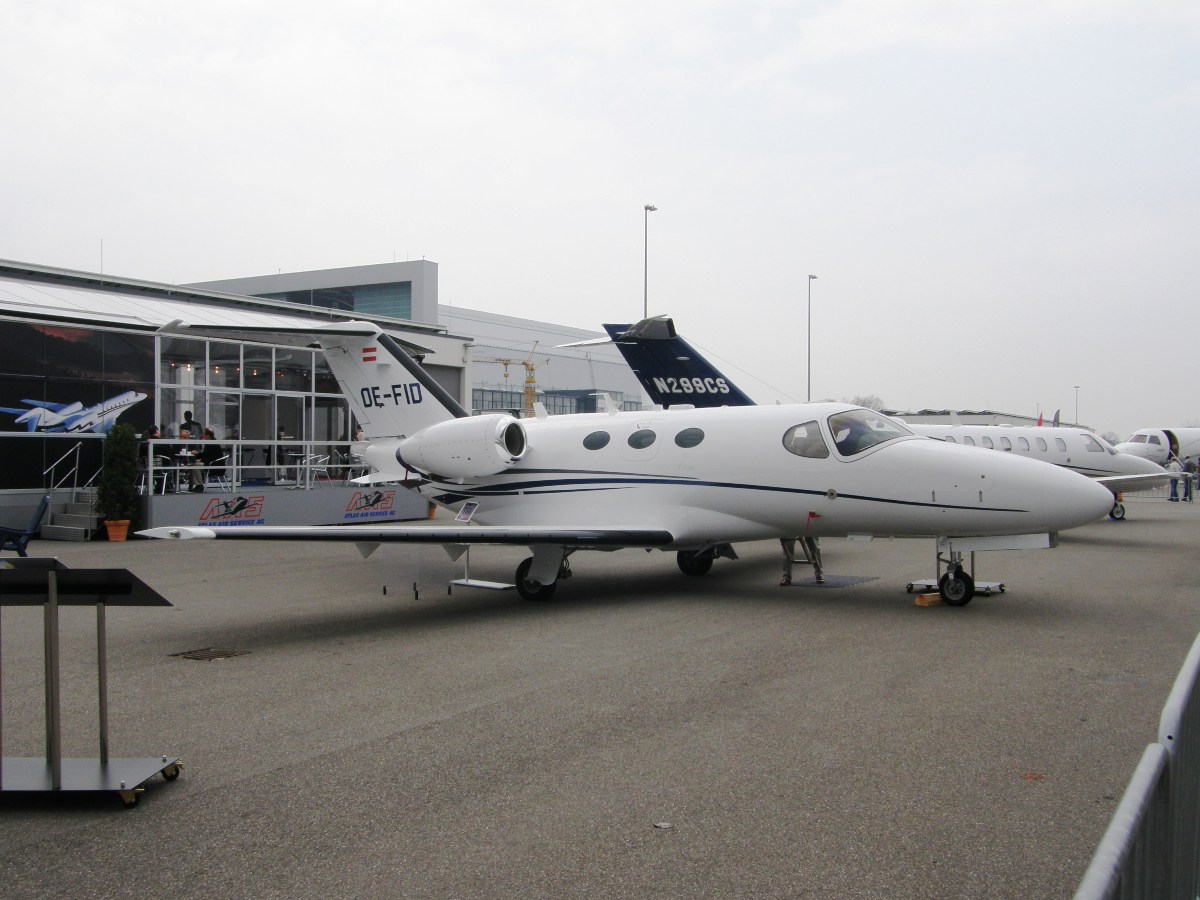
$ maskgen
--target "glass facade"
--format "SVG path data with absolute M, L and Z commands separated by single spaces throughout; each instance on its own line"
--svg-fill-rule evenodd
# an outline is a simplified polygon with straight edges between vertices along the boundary
M 117 421 L 130 424 L 140 434 L 157 422 L 165 439 L 177 437 L 181 427 L 212 428 L 217 441 L 241 441 L 241 462 L 268 466 L 274 440 L 305 441 L 314 453 L 334 454 L 353 432 L 353 419 L 322 354 L 306 348 L 153 335 L 97 328 L 72 328 L 0 320 L 0 397 L 0 429 L 5 465 L 0 467 L 0 490 L 43 487 L 43 471 L 83 438 L 83 482 L 99 467 L 101 437 Z
M 407 281 L 370 285 L 358 285 L 343 287 L 308 289 L 257 295 L 265 298 L 330 309 L 342 312 L 352 312 L 366 317 L 381 316 L 412 320 L 412 283 Z
M 597 412 L 596 391 L 544 391 L 538 390 L 537 401 L 543 404 L 550 415 Z M 472 405 L 474 413 L 482 413 L 502 411 L 514 412 L 523 409 L 524 395 L 522 390 L 483 387 L 472 389 Z M 614 404 L 622 411 L 635 411 L 643 409 L 640 400 L 629 400 L 620 392 L 606 392 Z

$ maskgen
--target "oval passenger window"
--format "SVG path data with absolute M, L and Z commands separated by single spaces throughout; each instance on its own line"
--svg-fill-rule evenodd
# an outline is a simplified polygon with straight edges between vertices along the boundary
M 593 450 L 597 450 L 603 448 L 609 443 L 610 437 L 609 433 L 602 431 L 597 431 L 589 434 L 583 439 L 583 445 L 586 449 Z

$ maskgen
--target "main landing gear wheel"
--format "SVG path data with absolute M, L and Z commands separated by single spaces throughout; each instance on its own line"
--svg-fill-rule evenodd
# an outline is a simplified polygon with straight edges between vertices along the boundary
M 1119 521 L 1123 520 L 1125 516 L 1125 508 L 1120 501 L 1115 502 L 1109 513 L 1109 517 L 1114 520 Z
M 711 570 L 714 560 L 713 552 L 706 550 L 700 551 L 678 551 L 677 556 L 677 563 L 680 570 L 685 574 L 691 576 L 703 576 Z
M 529 578 L 528 574 L 534 559 L 530 557 L 524 560 L 517 566 L 515 577 L 515 585 L 518 593 L 523 599 L 533 601 L 543 601 L 551 599 L 555 593 L 557 585 L 557 580 L 547 585 Z
M 940 597 L 948 606 L 965 606 L 973 598 L 975 590 L 973 579 L 965 572 L 960 569 L 953 569 L 943 574 L 938 584 Z

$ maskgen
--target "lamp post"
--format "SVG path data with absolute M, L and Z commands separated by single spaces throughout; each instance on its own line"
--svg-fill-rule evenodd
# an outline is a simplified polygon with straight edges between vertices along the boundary
M 811 402 L 811 347 L 812 345 L 811 310 L 812 283 L 818 276 L 809 273 L 808 278 L 808 357 L 807 400 Z
M 657 207 L 651 204 L 644 204 L 644 307 L 643 318 L 648 318 L 648 218 L 649 212 L 657 211 Z
M 1079 415 L 1078 411 L 1079 407 L 1079 392 L 1080 386 L 1075 384 L 1074 388 L 1075 392 L 1075 417 L 1074 424 L 1078 426 L 1079 424 Z

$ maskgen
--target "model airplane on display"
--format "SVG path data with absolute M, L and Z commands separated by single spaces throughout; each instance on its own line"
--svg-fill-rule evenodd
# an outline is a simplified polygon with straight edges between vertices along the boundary
M 68 404 L 62 404 L 26 399 L 20 401 L 31 408 L 25 409 L 0 407 L 0 412 L 16 415 L 15 424 L 25 424 L 28 432 L 59 433 L 78 433 L 89 432 L 105 434 L 110 431 L 121 413 L 146 398 L 146 394 L 134 391 L 127 391 L 93 406 L 85 407 L 78 401 Z
M 367 546 L 389 541 L 458 545 L 501 544 L 529 546 L 532 554 L 515 569 L 516 588 L 526 599 L 546 599 L 570 572 L 568 558 L 577 551 L 642 547 L 676 552 L 678 567 L 689 576 L 707 573 L 717 557 L 736 558 L 732 543 L 800 536 L 935 536 L 951 541 L 951 561 L 939 588 L 949 604 L 969 602 L 975 587 L 960 564 L 963 550 L 1051 547 L 1051 534 L 1101 518 L 1112 502 L 1108 491 L 1078 474 L 1008 454 L 985 454 L 921 437 L 873 411 L 842 403 L 575 414 L 519 419 L 507 414 L 470 415 L 391 337 L 369 323 L 337 323 L 313 332 L 369 441 L 362 454 L 378 474 L 405 483 L 439 505 L 456 511 L 458 525 L 164 527 L 141 533 L 161 538 L 346 540 Z
M 1182 462 L 1186 456 L 1196 460 L 1200 455 L 1200 428 L 1194 427 L 1182 428 L 1155 428 L 1138 430 L 1125 441 L 1116 445 L 1116 449 L 1124 453 L 1131 454 L 1164 465 L 1173 457 Z
M 1055 427 L 996 425 L 922 424 L 903 422 L 913 432 L 947 442 L 1010 452 L 1074 470 L 1103 484 L 1114 495 L 1109 517 L 1124 519 L 1123 493 L 1149 490 L 1167 483 L 1172 476 L 1156 462 L 1126 453 L 1086 429 L 1075 427 Z M 684 404 L 700 407 L 751 405 L 755 402 L 678 335 L 671 318 L 659 316 L 631 325 L 607 324 L 603 326 L 655 404 L 666 407 Z M 566 346 L 608 343 L 603 338 Z M 1200 449 L 1200 429 L 1191 429 L 1195 435 L 1196 449 Z

